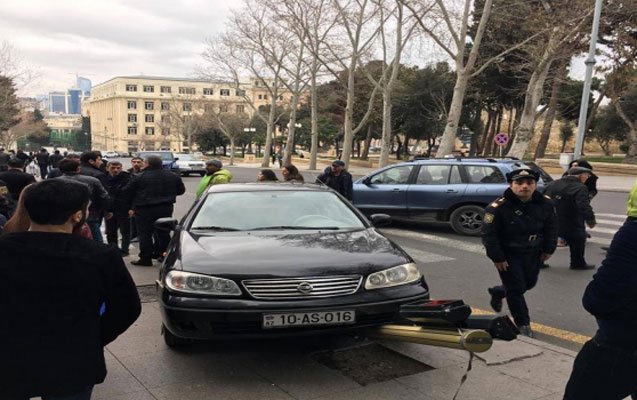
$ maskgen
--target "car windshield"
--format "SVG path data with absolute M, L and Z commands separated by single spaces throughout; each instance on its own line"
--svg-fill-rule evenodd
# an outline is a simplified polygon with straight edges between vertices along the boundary
M 176 157 L 181 161 L 197 161 L 198 159 L 192 155 L 190 154 L 177 154 Z
M 339 198 L 333 193 L 329 192 L 307 191 L 275 191 L 268 191 L 213 193 L 209 194 L 194 218 L 190 230 L 198 230 L 229 231 L 244 230 L 287 230 L 292 229 L 343 230 L 362 229 L 366 228 L 362 220 Z
M 151 156 L 156 156 L 160 157 L 163 161 L 172 161 L 173 157 L 172 153 L 166 152 L 146 152 L 138 154 L 140 157 L 145 159 L 146 157 Z

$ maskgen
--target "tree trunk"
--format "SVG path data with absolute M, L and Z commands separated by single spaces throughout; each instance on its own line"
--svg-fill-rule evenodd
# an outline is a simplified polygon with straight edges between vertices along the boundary
M 388 163 L 390 151 L 392 140 L 391 117 L 392 109 L 392 104 L 390 96 L 385 90 L 383 93 L 383 119 L 382 126 L 381 149 L 379 161 L 379 168 L 385 167 Z
M 637 122 L 630 119 L 623 109 L 619 100 L 615 100 L 614 105 L 617 112 L 629 128 L 629 131 L 626 137 L 626 143 L 628 146 L 628 151 L 626 156 L 624 160 L 625 163 L 637 163 Z
M 401 152 L 403 143 L 401 141 L 398 135 L 395 135 L 395 137 L 397 144 L 396 155 L 396 159 L 399 160 L 401 159 Z
M 234 137 L 230 137 L 230 160 L 229 165 L 234 165 L 235 151 L 235 144 Z
M 551 91 L 551 95 L 548 106 L 548 110 L 545 117 L 541 135 L 535 152 L 534 159 L 540 158 L 544 158 L 550 135 L 551 128 L 556 114 L 556 109 L 561 86 L 561 81 L 567 69 L 560 67 L 559 72 L 553 79 Z
M 491 118 L 491 126 L 490 126 L 485 140 L 485 144 L 483 150 L 483 156 L 488 156 L 491 154 L 493 147 L 493 140 L 495 135 L 497 120 L 497 111 L 492 110 L 488 113 L 492 114 L 490 118 Z
M 479 154 L 484 154 L 485 149 L 486 147 L 487 141 L 493 120 L 493 114 L 491 110 L 489 110 L 487 114 L 488 115 L 487 122 L 485 125 L 484 132 L 477 150 L 478 155 Z
M 308 168 L 311 170 L 315 170 L 317 165 L 318 143 L 318 109 L 317 90 L 316 73 L 312 74 L 310 91 L 311 99 L 311 140 L 310 159 Z M 317 71 L 316 66 L 317 60 L 314 56 L 313 63 L 313 71 Z
M 593 104 L 590 114 L 587 119 L 585 128 L 584 132 L 584 136 L 587 133 L 594 120 L 600 104 L 606 96 L 607 88 L 604 88 L 604 89 L 600 94 L 598 98 Z
M 457 77 L 454 89 L 452 101 L 450 106 L 445 129 L 436 154 L 436 158 L 441 158 L 452 153 L 455 147 L 455 140 L 457 135 L 458 125 L 462 111 L 463 102 L 465 95 L 469 78 L 469 73 L 464 68 L 456 71 Z
M 410 154 L 409 147 L 409 137 L 406 133 L 405 135 L 404 146 L 404 153 L 405 159 L 409 159 Z
M 367 160 L 369 156 L 369 150 L 371 143 L 373 130 L 373 126 L 370 124 L 368 127 L 366 137 L 364 143 L 364 148 L 363 152 L 361 156 L 361 159 Z

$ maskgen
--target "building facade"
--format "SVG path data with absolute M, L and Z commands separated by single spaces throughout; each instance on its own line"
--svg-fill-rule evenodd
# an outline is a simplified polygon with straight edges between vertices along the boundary
M 48 98 L 49 96 L 49 112 L 51 113 L 66 114 L 66 93 L 62 92 L 50 92 Z
M 94 149 L 105 151 L 132 152 L 147 150 L 170 150 L 178 152 L 189 151 L 187 136 L 193 129 L 189 126 L 192 116 L 207 113 L 244 113 L 252 117 L 253 108 L 250 104 L 258 107 L 269 103 L 266 87 L 255 82 L 241 84 L 238 89 L 234 84 L 204 80 L 141 76 L 117 77 L 92 87 L 91 97 L 84 103 L 84 115 L 89 116 L 91 121 L 92 143 Z M 278 100 L 289 101 L 289 94 L 283 93 Z M 252 103 L 247 102 L 246 97 L 250 99 Z

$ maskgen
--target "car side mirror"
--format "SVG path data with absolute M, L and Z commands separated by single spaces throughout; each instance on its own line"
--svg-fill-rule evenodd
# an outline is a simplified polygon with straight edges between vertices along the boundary
M 390 216 L 386 214 L 372 214 L 370 218 L 371 221 L 374 227 L 379 227 L 386 226 L 391 224 L 392 220 Z
M 179 160 L 179 158 L 177 157 L 175 157 L 174 160 L 175 161 Z
M 369 186 L 371 183 L 371 177 L 367 177 L 363 179 L 362 183 Z
M 155 221 L 154 226 L 157 229 L 167 231 L 173 231 L 177 228 L 178 224 L 178 223 L 177 219 L 169 217 L 163 217 L 165 218 L 160 218 Z

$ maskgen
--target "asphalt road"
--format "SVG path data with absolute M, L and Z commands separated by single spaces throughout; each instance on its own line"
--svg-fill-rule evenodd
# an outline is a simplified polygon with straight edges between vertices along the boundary
M 487 287 L 500 283 L 496 270 L 486 256 L 478 238 L 457 235 L 446 224 L 428 225 L 396 223 L 383 230 L 410 254 L 414 257 L 430 286 L 433 298 L 460 298 L 473 307 L 482 310 L 490 310 Z M 593 318 L 581 306 L 581 295 L 595 271 L 575 271 L 568 268 L 568 248 L 560 248 L 549 261 L 551 268 L 542 270 L 538 285 L 526 295 L 532 320 L 537 323 L 536 330 L 539 339 L 577 350 L 587 338 L 595 333 L 596 325 Z M 619 227 L 625 214 L 626 193 L 600 192 L 592 203 L 598 216 L 598 226 L 590 232 L 592 236 L 587 246 L 587 262 L 599 265 L 605 255 L 600 246 L 609 244 L 613 234 Z M 184 196 L 180 196 L 175 208 L 175 217 L 179 218 L 185 214 L 194 200 L 199 177 L 184 177 L 187 192 Z M 252 182 L 256 180 L 257 169 L 251 168 L 227 167 L 234 175 L 233 182 Z M 317 173 L 303 171 L 306 182 L 313 182 Z

